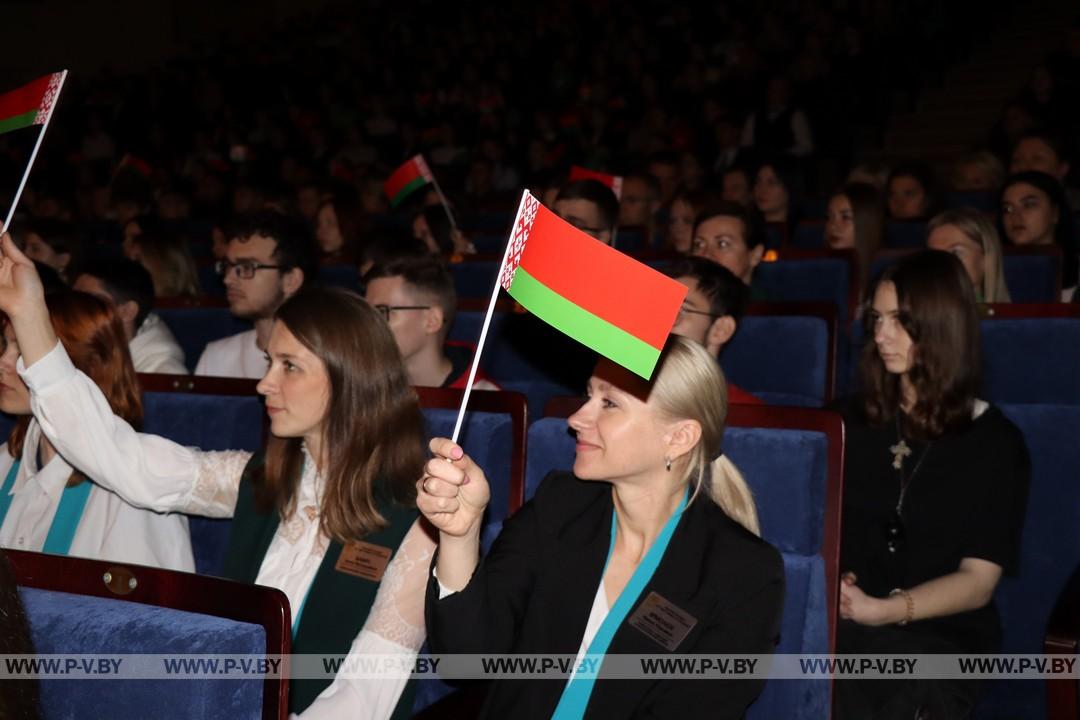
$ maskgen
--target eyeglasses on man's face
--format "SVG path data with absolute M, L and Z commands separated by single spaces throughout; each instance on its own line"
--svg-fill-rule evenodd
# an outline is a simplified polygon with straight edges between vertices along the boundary
M 383 317 L 387 322 L 389 322 L 391 311 L 397 311 L 424 310 L 430 309 L 431 305 L 408 305 L 404 306 L 396 305 L 377 304 L 373 306 Z
M 284 266 L 277 264 L 266 264 L 253 261 L 248 261 L 234 262 L 227 260 L 218 260 L 214 266 L 216 273 L 223 277 L 227 277 L 230 273 L 235 272 L 236 276 L 241 279 L 249 279 L 253 278 L 258 270 L 267 269 L 283 269 Z
M 684 305 L 679 308 L 678 319 L 681 320 L 688 314 L 695 315 L 701 315 L 717 319 L 725 316 L 723 314 L 713 313 L 708 311 L 698 310 Z

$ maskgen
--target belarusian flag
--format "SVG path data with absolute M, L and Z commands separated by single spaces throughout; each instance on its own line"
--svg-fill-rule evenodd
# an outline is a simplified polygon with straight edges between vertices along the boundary
M 687 292 L 684 285 L 600 242 L 561 219 L 526 191 L 523 196 L 515 221 L 500 282 L 516 301 L 550 325 L 646 379 L 650 378 Z
M 422 155 L 418 154 L 397 168 L 384 185 L 385 194 L 390 198 L 391 205 L 395 207 L 407 196 L 417 189 L 430 182 L 434 182 L 434 178 Z
M 60 72 L 44 76 L 10 92 L 0 95 L 0 134 L 34 125 L 41 125 L 46 122 L 51 113 L 61 85 L 64 73 Z
M 573 165 L 570 170 L 569 179 L 571 181 L 588 179 L 597 180 L 612 190 L 617 199 L 621 199 L 621 190 L 623 182 L 623 177 L 603 173 L 587 169 L 579 166 Z

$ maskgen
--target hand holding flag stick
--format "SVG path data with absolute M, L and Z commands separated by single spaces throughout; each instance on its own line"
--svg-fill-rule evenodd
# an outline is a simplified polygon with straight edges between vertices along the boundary
M 384 191 L 390 201 L 392 207 L 397 207 L 405 197 L 426 184 L 431 183 L 447 216 L 453 230 L 457 231 L 457 225 L 447 200 L 422 154 L 418 154 L 408 160 L 396 169 L 384 184 Z
M 20 88 L 0 96 L 0 133 L 11 131 L 32 125 L 42 125 L 25 170 L 15 194 L 10 208 L 1 229 L 7 231 L 11 222 L 51 119 L 55 106 L 67 76 L 67 70 L 40 78 Z
M 500 287 L 541 320 L 646 379 L 650 378 L 688 290 L 684 285 L 602 243 L 556 216 L 526 190 L 522 197 L 487 310 L 452 439 L 457 441 Z

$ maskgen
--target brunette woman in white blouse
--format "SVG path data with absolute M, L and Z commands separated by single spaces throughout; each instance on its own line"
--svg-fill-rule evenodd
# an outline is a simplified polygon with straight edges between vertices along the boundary
M 98 475 L 81 473 L 81 466 L 73 467 L 45 436 L 31 414 L 30 392 L 15 370 L 20 351 L 13 329 L 5 321 L 0 359 L 0 409 L 18 419 L 0 453 L 0 545 L 10 548 L 133 563 L 189 571 L 194 568 L 187 518 L 179 514 L 163 514 L 135 507 L 97 483 Z M 74 364 L 92 380 L 107 405 L 120 417 L 136 427 L 141 423 L 142 409 L 138 383 L 119 318 L 108 303 L 85 293 L 67 292 L 48 297 L 48 309 L 51 325 Z
M 96 385 L 74 368 L 48 322 L 40 283 L 32 263 L 4 236 L 0 250 L 0 309 L 8 314 L 22 353 L 18 370 L 30 388 L 33 413 L 57 450 L 94 476 L 107 477 L 110 487 L 134 504 L 152 509 L 233 518 L 225 574 L 234 579 L 277 587 L 289 597 L 293 619 L 294 654 L 338 655 L 375 653 L 400 656 L 408 665 L 424 640 L 423 595 L 434 541 L 416 521 L 414 482 L 424 468 L 423 419 L 390 331 L 378 313 L 354 294 L 333 290 L 313 290 L 291 297 L 277 312 L 268 345 L 269 369 L 257 389 L 265 397 L 272 429 L 265 453 L 204 452 L 136 431 L 105 404 Z M 413 700 L 406 671 L 376 680 L 292 680 L 289 708 L 305 717 L 408 717 Z

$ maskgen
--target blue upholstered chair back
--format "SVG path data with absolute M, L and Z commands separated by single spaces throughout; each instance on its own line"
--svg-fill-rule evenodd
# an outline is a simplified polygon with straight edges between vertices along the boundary
M 38 655 L 60 654 L 114 655 L 119 654 L 221 654 L 264 655 L 267 645 L 265 629 L 260 625 L 139 603 L 30 588 L 19 589 L 30 624 L 32 640 Z M 47 720 L 66 720 L 72 718 L 103 718 L 130 719 L 151 717 L 163 719 L 218 718 L 225 720 L 260 720 L 262 713 L 263 683 L 260 677 L 244 680 L 203 678 L 187 680 L 67 680 L 51 677 L 40 680 L 43 716 Z
M 189 370 L 193 371 L 203 350 L 209 342 L 252 329 L 251 322 L 236 318 L 224 307 L 210 307 L 206 308 L 160 308 L 155 311 L 164 321 L 173 333 L 185 354 L 185 363 Z
M 1022 431 L 1031 456 L 1032 475 L 1023 533 L 1019 575 L 1002 579 L 995 595 L 1003 626 L 1003 654 L 1041 654 L 1048 620 L 1053 607 L 1067 580 L 1080 562 L 1080 425 L 1080 407 L 1057 405 L 1002 405 L 1001 409 Z M 977 714 L 979 718 L 1046 717 L 1045 684 L 1041 681 L 998 681 L 990 682 Z
M 454 279 L 455 287 L 459 298 L 489 298 L 494 286 L 500 263 L 495 261 L 467 261 L 458 263 L 454 263 L 449 266 Z
M 465 450 L 485 472 L 491 487 L 488 522 L 498 521 L 507 517 L 509 505 L 509 483 L 513 445 L 512 425 L 510 415 L 469 411 L 466 416 L 459 441 Z M 428 437 L 450 437 L 457 415 L 456 410 L 424 408 Z
M 824 561 L 819 554 L 823 542 L 827 464 L 827 440 L 822 433 L 808 431 L 729 427 L 724 436 L 724 451 L 741 470 L 755 496 L 763 537 L 783 552 L 787 585 L 782 620 L 782 634 L 777 653 L 829 653 L 829 642 Z M 564 418 L 544 418 L 532 424 L 529 434 L 529 455 L 526 474 L 526 497 L 531 497 L 544 477 L 552 470 L 569 470 L 573 465 L 574 443 Z M 777 717 L 822 718 L 829 703 L 829 683 L 808 680 L 769 683 L 747 717 L 764 719 Z
M 827 397 L 829 348 L 831 341 L 828 324 L 823 318 L 807 316 L 743 316 L 734 337 L 721 353 L 721 364 L 727 377 L 734 383 L 770 404 L 815 407 L 823 405 Z
M 820 249 L 824 247 L 825 242 L 824 237 L 825 223 L 822 221 L 801 221 L 797 227 L 793 235 L 790 246 L 802 249 Z
M 183 445 L 208 450 L 224 450 L 229 449 L 255 451 L 262 447 L 263 405 L 257 396 L 247 397 L 158 392 L 147 392 L 143 394 L 144 408 L 144 432 L 160 435 Z M 231 521 L 191 516 L 189 521 L 196 571 L 202 574 L 219 575 L 222 571 Z
M 945 195 L 944 203 L 945 207 L 950 209 L 967 207 L 975 209 L 988 214 L 996 213 L 998 206 L 998 199 L 995 193 L 972 191 L 974 192 L 950 192 Z
M 197 265 L 197 273 L 200 289 L 203 295 L 215 297 L 219 297 L 225 295 L 226 290 L 222 278 L 216 271 L 212 263 L 201 263 Z
M 837 308 L 837 317 L 841 319 L 849 317 L 848 308 L 851 278 L 849 264 L 846 259 L 831 257 L 792 259 L 761 263 L 755 271 L 755 282 L 772 300 L 797 302 L 806 301 L 833 302 Z
M 328 265 L 320 266 L 318 272 L 321 283 L 325 286 L 339 288 L 359 293 L 360 285 L 357 266 L 350 264 L 340 264 L 338 265 Z
M 1047 403 L 1080 406 L 1080 318 L 998 318 L 985 320 L 981 324 L 983 355 L 983 397 L 995 403 Z
M 922 222 L 912 222 L 899 221 L 887 223 L 884 241 L 885 248 L 925 248 L 927 235 L 927 225 Z
M 1060 300 L 1061 257 L 1059 255 L 1021 254 L 1014 255 L 1007 254 L 1003 256 L 1003 266 L 1006 283 L 1012 302 L 1023 303 L 1054 303 Z

